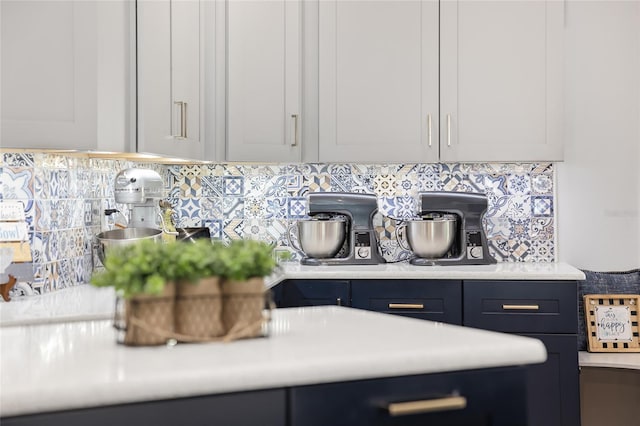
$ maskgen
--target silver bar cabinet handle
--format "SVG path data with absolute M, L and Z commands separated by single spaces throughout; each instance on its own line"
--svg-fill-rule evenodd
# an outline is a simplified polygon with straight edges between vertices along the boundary
M 464 409 L 467 404 L 466 398 L 462 396 L 447 396 L 447 397 L 432 399 L 393 403 L 389 403 L 387 407 L 390 416 L 400 416 L 441 411 L 448 411 Z
M 291 146 L 294 147 L 298 145 L 298 114 L 292 114 L 291 117 L 293 119 L 294 123 L 294 131 L 293 129 L 294 134 L 292 139 L 293 139 Z
M 451 115 L 449 114 L 447 114 L 447 146 L 451 146 Z
M 428 114 L 427 118 L 428 130 L 428 146 L 431 147 L 432 145 L 432 119 L 431 114 Z
M 342 303 L 341 298 L 337 298 L 336 301 L 336 305 L 338 306 L 342 306 Z
M 186 102 L 180 101 L 174 101 L 174 105 L 178 105 L 180 109 L 180 130 L 179 134 L 172 136 L 180 139 L 187 139 L 187 132 L 186 128 L 187 124 L 186 113 Z

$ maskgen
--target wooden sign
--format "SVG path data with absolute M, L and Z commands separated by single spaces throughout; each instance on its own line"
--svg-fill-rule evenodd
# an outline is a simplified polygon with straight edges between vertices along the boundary
M 640 295 L 610 294 L 584 295 L 584 303 L 588 351 L 593 352 L 640 352 L 639 313 Z
M 28 233 L 27 224 L 24 222 L 0 222 L 0 242 L 17 241 L 28 241 Z
M 13 221 L 25 221 L 24 206 L 22 202 L 16 201 L 4 201 L 0 203 L 0 222 Z

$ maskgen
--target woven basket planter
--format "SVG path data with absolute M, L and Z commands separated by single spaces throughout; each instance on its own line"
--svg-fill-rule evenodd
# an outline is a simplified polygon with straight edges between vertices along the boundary
M 263 309 L 265 306 L 265 294 L 264 279 L 261 277 L 256 277 L 245 281 L 240 281 L 226 280 L 222 282 L 223 310 L 223 321 L 226 332 L 225 340 L 233 340 L 242 338 L 262 336 L 262 326 L 264 321 L 263 314 Z
M 174 308 L 176 288 L 174 284 L 166 284 L 161 295 L 141 295 L 125 300 L 125 308 L 124 317 L 126 325 L 125 333 L 123 343 L 127 345 L 139 346 L 140 345 L 158 345 L 165 344 L 174 330 Z
M 219 276 L 200 279 L 197 283 L 185 282 L 179 282 L 176 289 L 175 314 L 175 330 L 178 336 L 190 336 L 186 338 L 177 338 L 182 341 L 190 341 L 189 337 L 197 339 L 204 339 L 218 337 L 225 335 L 225 329 L 222 320 L 222 300 Z

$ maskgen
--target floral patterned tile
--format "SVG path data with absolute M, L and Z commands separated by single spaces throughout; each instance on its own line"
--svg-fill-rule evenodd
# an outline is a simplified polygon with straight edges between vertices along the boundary
M 30 168 L 34 167 L 34 154 L 24 153 L 15 153 L 7 152 L 2 155 L 3 159 L 4 165 L 8 167 L 21 168 L 27 167 Z
M 529 195 L 531 192 L 531 180 L 529 174 L 508 174 L 507 177 L 507 186 L 510 194 L 515 195 Z
M 3 167 L 0 177 L 0 187 L 3 199 L 23 199 L 27 200 L 33 198 L 33 169 L 27 168 L 19 168 Z

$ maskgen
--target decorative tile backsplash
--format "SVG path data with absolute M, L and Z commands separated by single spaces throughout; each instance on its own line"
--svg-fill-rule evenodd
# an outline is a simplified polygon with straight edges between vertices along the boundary
M 377 195 L 379 212 L 374 219 L 384 257 L 389 260 L 403 259 L 410 254 L 399 246 L 395 238 L 395 228 L 399 221 L 413 216 L 417 210 L 417 193 L 424 191 L 462 191 L 486 193 L 489 199 L 489 207 L 484 220 L 492 255 L 500 262 L 551 262 L 555 260 L 554 181 L 553 164 L 395 164 L 373 165 L 343 164 L 267 164 L 263 165 L 229 164 L 168 166 L 42 153 L 4 153 L 1 166 L 0 199 L 21 200 L 25 206 L 33 254 L 35 278 L 33 282 L 19 282 L 13 290 L 13 296 L 42 293 L 87 282 L 94 265 L 92 237 L 108 225 L 103 213 L 106 208 L 119 208 L 113 198 L 113 181 L 120 170 L 130 167 L 153 168 L 165 178 L 166 199 L 173 205 L 176 225 L 182 227 L 207 226 L 213 239 L 254 238 L 276 243 L 282 250 L 291 250 L 296 260 L 301 255 L 289 247 L 287 236 L 289 226 L 306 213 L 306 195 L 311 192 L 334 191 L 373 193 Z

